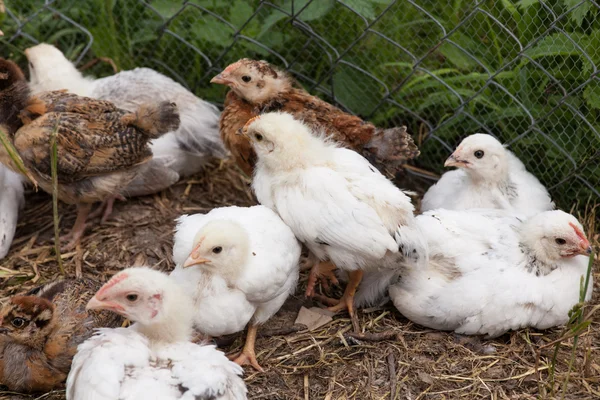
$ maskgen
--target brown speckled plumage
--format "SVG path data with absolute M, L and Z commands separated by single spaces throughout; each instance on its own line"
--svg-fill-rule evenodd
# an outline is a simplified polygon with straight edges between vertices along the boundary
M 86 311 L 84 307 L 101 285 L 90 279 L 78 279 L 53 282 L 35 289 L 21 296 L 13 296 L 0 311 L 0 381 L 10 389 L 22 392 L 31 392 L 48 391 L 61 386 L 67 377 L 77 346 L 92 335 L 95 328 L 102 327 L 118 327 L 123 323 L 122 318 L 111 312 Z
M 302 120 L 314 129 L 323 131 L 337 142 L 362 154 L 381 167 L 385 166 L 395 172 L 402 163 L 417 156 L 419 151 L 405 127 L 386 129 L 380 129 L 356 116 L 347 113 L 315 96 L 311 95 L 294 81 L 292 77 L 263 61 L 243 59 L 225 68 L 212 82 L 227 84 L 233 88 L 227 95 L 224 110 L 221 116 L 220 125 L 222 139 L 235 158 L 237 163 L 246 173 L 251 174 L 256 159 L 252 147 L 245 138 L 238 135 L 239 131 L 250 118 L 267 112 L 278 111 L 287 112 Z M 275 87 L 268 95 L 263 96 L 258 94 L 270 85 Z M 240 81 L 244 75 L 253 78 L 248 82 Z M 254 91 L 254 99 L 249 95 L 245 95 L 249 91 Z

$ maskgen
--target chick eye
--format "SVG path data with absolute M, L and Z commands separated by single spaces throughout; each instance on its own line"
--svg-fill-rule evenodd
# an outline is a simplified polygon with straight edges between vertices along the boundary
M 555 241 L 558 245 L 562 245 L 566 244 L 566 240 L 562 238 L 556 238 Z
M 34 69 L 34 67 L 32 63 L 30 61 L 29 63 L 29 67 L 32 69 Z
M 481 159 L 484 155 L 484 151 L 480 150 L 478 150 L 474 152 L 474 156 L 479 159 Z
M 212 250 L 213 253 L 218 254 L 222 252 L 222 248 L 221 246 L 216 246 L 218 247 L 214 247 Z
M 18 328 L 22 327 L 25 323 L 25 320 L 22 318 L 14 318 L 11 322 L 14 327 Z
M 127 300 L 131 302 L 135 302 L 138 298 L 138 295 L 136 294 L 128 294 L 126 297 Z
M 246 75 L 244 75 L 243 77 L 242 75 L 242 80 L 247 83 L 251 81 L 251 77 Z
M 263 136 L 260 134 L 256 134 L 255 137 L 257 141 L 261 141 L 263 140 Z

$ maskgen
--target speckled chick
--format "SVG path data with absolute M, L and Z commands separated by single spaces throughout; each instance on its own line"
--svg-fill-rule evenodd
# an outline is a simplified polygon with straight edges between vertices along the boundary
M 94 329 L 100 327 L 116 327 L 122 325 L 122 317 L 110 312 L 85 311 L 87 302 L 101 285 L 89 279 L 57 281 L 37 288 L 23 295 L 11 297 L 0 312 L 0 381 L 11 390 L 28 393 L 49 391 L 63 385 L 71 366 L 71 360 L 76 352 L 77 346 L 92 335 Z
M 177 106 L 173 103 L 166 101 L 156 104 L 142 105 L 134 112 L 119 109 L 110 102 L 79 96 L 61 91 L 45 92 L 31 98 L 29 88 L 22 73 L 14 63 L 0 58 L 0 125 L 6 126 L 10 137 L 24 163 L 43 190 L 52 194 L 51 167 L 52 138 L 56 133 L 58 189 L 58 196 L 61 201 L 78 205 L 78 217 L 72 232 L 72 240 L 66 248 L 71 250 L 78 244 L 85 228 L 85 221 L 93 203 L 114 200 L 121 190 L 139 174 L 152 157 L 149 141 L 177 128 L 180 122 Z M 5 150 L 0 148 L 0 161 L 11 167 L 12 163 Z

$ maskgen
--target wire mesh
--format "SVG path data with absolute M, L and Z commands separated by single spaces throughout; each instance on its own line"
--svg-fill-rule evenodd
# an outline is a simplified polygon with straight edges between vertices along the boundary
M 174 1 L 170 0 L 5 0 L 6 9 L 1 18 L 5 37 L 0 43 L 3 53 L 24 65 L 23 49 L 41 41 L 53 43 L 80 67 L 88 68 L 90 60 L 111 60 L 121 70 L 145 65 L 173 77 L 200 96 L 219 104 L 224 98 L 225 88 L 208 84 L 211 77 L 241 57 L 265 59 L 292 72 L 310 91 L 381 126 L 407 125 L 423 151 L 416 162 L 420 168 L 441 173 L 443 161 L 464 136 L 477 132 L 492 134 L 504 142 L 549 189 L 559 205 L 569 209 L 576 199 L 581 203 L 600 200 L 600 22 L 600 4 L 594 0 L 521 0 L 440 2 L 433 0 L 235 0 L 229 1 L 207 0 Z M 85 72 L 98 76 L 114 73 L 109 63 L 98 62 Z

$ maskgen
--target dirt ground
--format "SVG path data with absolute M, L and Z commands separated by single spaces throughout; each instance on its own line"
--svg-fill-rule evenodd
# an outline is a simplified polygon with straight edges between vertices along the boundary
M 290 298 L 282 309 L 262 330 L 263 336 L 257 340 L 258 359 L 266 373 L 257 373 L 249 367 L 244 369 L 250 399 L 519 399 L 554 398 L 584 399 L 600 398 L 600 312 L 591 317 L 592 322 L 579 340 L 570 374 L 567 373 L 574 339 L 564 340 L 559 348 L 554 379 L 555 394 L 551 392 L 550 364 L 555 342 L 563 332 L 558 328 L 544 332 L 521 330 L 494 340 L 460 337 L 451 333 L 438 332 L 415 325 L 403 317 L 391 305 L 360 311 L 361 329 L 369 333 L 393 331 L 393 336 L 379 342 L 350 337 L 351 325 L 347 316 L 338 316 L 330 323 L 312 332 L 293 325 L 300 307 L 314 305 L 302 295 L 307 279 L 304 273 L 296 295 Z M 206 212 L 214 207 L 229 205 L 250 205 L 254 203 L 248 181 L 229 162 L 213 165 L 201 173 L 157 195 L 117 203 L 113 219 L 104 225 L 97 224 L 87 232 L 80 250 L 62 255 L 67 276 L 81 274 L 103 281 L 119 270 L 132 265 L 145 264 L 168 272 L 174 267 L 171 254 L 174 218 L 182 214 Z M 0 264 L 0 299 L 5 298 L 61 276 L 53 251 L 53 226 L 51 197 L 43 193 L 29 193 L 11 252 Z M 34 396 L 25 396 L 0 389 L 0 399 L 64 399 L 64 390 Z M 75 218 L 75 208 L 60 204 L 61 232 L 71 227 Z M 241 348 L 244 336 L 240 333 L 220 342 L 227 353 Z M 597 283 L 593 300 L 586 313 L 600 303 Z M 588 231 L 598 252 L 600 237 Z M 593 216 L 587 216 L 586 227 L 593 228 Z M 596 282 L 600 281 L 597 262 L 595 272 Z

